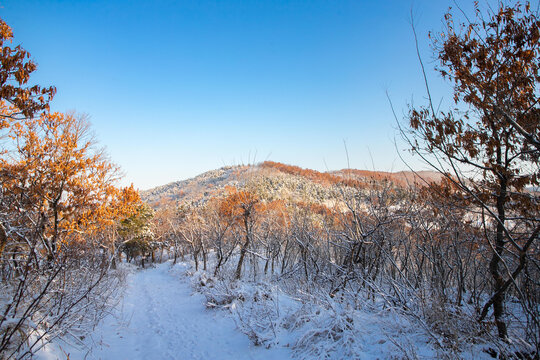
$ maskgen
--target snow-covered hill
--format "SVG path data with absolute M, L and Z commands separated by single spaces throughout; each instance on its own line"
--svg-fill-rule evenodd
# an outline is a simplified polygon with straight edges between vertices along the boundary
M 336 199 L 337 186 L 348 187 L 348 186 L 367 187 L 385 182 L 389 182 L 397 187 L 418 186 L 434 181 L 440 181 L 441 174 L 431 171 L 422 171 L 414 173 L 410 171 L 392 172 L 385 172 L 349 169 L 326 172 L 321 172 L 273 162 L 267 161 L 256 165 L 242 166 L 231 166 L 209 171 L 190 179 L 174 182 L 141 192 L 143 200 L 157 207 L 169 203 L 176 203 L 183 202 L 197 205 L 205 202 L 208 198 L 222 194 L 227 186 L 239 187 L 248 184 L 264 197 L 272 199 L 292 198 L 297 201 L 324 203 L 330 199 Z

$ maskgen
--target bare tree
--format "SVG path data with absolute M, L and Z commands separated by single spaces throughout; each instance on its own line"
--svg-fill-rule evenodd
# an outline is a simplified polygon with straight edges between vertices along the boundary
M 446 194 L 458 200 L 480 221 L 484 242 L 491 250 L 491 259 L 488 265 L 492 280 L 492 291 L 478 318 L 483 321 L 492 307 L 499 337 L 505 339 L 508 335 L 505 319 L 504 300 L 510 288 L 514 289 L 520 299 L 524 299 L 519 284 L 522 273 L 537 256 L 537 241 L 540 230 L 539 198 L 536 189 L 540 182 L 538 136 L 540 132 L 540 107 L 537 89 L 540 79 L 540 20 L 529 4 L 506 5 L 502 3 L 496 9 L 483 12 L 477 7 L 474 20 L 467 19 L 463 24 L 455 24 L 451 13 L 445 14 L 445 29 L 438 37 L 434 37 L 434 48 L 440 62 L 439 73 L 454 84 L 454 108 L 444 111 L 436 110 L 429 95 L 429 105 L 410 109 L 408 116 L 409 129 L 402 128 L 402 133 L 414 152 L 443 174 L 456 190 Z M 534 326 L 538 329 L 538 317 Z

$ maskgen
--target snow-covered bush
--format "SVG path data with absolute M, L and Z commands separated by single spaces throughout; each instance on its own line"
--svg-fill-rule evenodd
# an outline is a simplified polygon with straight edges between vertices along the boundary
M 94 257 L 87 252 L 84 259 L 78 258 L 72 254 L 64 254 L 65 258 L 52 268 L 40 271 L 29 269 L 19 276 L 18 281 L 6 282 L 0 291 L 0 308 L 2 312 L 0 316 L 0 353 L 10 358 L 22 359 L 31 357 L 35 352 L 58 337 L 70 337 L 76 339 L 84 336 L 107 314 L 108 310 L 116 304 L 123 288 L 126 270 L 122 268 L 114 270 L 108 269 L 109 261 L 98 254 Z
M 327 308 L 312 304 L 305 305 L 297 312 L 290 317 L 293 322 L 293 329 L 300 329 L 300 334 L 293 347 L 294 352 L 297 357 L 301 359 L 351 359 L 358 358 L 358 355 L 362 349 L 362 338 L 358 328 L 355 324 L 354 313 L 335 301 L 329 300 L 327 303 Z

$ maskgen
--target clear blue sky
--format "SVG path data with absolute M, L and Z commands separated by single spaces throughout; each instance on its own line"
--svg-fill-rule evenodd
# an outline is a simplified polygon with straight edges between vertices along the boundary
M 414 12 L 421 47 L 429 69 L 434 65 L 429 50 L 428 31 L 442 29 L 441 17 L 451 2 L 422 0 L 358 1 L 134 1 L 0 0 L 0 15 L 14 30 L 15 40 L 31 53 L 38 65 L 33 81 L 43 85 L 55 85 L 58 92 L 52 104 L 53 111 L 74 110 L 89 114 L 99 142 L 106 147 L 111 157 L 125 172 L 124 184 L 134 183 L 137 188 L 143 189 L 194 176 L 202 172 L 225 165 L 272 160 L 321 170 L 345 168 L 347 163 L 343 142 L 347 144 L 351 167 L 372 169 L 383 170 L 399 170 L 404 168 L 394 149 L 395 125 L 385 92 L 389 93 L 400 116 L 409 102 L 421 103 L 425 93 L 410 24 L 410 10 Z M 439 89 L 437 75 L 430 73 L 435 89 Z

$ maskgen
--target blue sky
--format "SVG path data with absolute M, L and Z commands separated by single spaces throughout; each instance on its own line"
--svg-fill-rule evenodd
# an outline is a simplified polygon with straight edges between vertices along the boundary
M 421 48 L 429 69 L 435 65 L 429 49 L 428 31 L 442 29 L 441 17 L 450 4 L 446 1 L 408 0 L 380 1 L 102 1 L 0 0 L 0 15 L 13 29 L 16 43 L 27 49 L 39 66 L 32 80 L 42 85 L 55 85 L 58 92 L 52 104 L 53 111 L 75 110 L 89 115 L 100 144 L 106 147 L 113 161 L 121 166 L 126 176 L 123 182 L 144 189 L 193 176 L 221 166 L 272 160 L 322 170 L 347 167 L 344 140 L 347 145 L 351 167 L 381 170 L 400 170 L 405 168 L 394 149 L 395 125 L 386 96 L 387 90 L 399 115 L 404 114 L 409 102 L 421 103 L 425 93 L 410 24 L 410 11 L 414 13 Z M 435 73 L 429 72 L 437 97 L 449 95 Z M 420 162 L 410 160 L 413 167 L 420 168 Z

